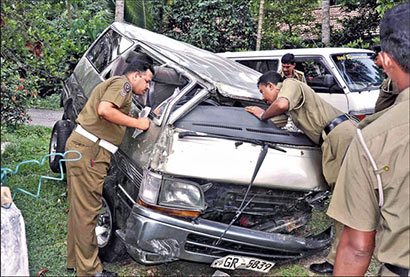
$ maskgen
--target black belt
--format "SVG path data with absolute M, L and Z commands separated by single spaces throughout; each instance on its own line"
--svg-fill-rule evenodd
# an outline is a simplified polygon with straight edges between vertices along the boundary
M 390 270 L 392 272 L 400 276 L 409 276 L 409 269 L 404 268 L 397 266 L 391 264 L 385 263 L 386 268 Z
M 326 134 L 327 135 L 338 125 L 343 122 L 347 120 L 351 119 L 357 122 L 359 122 L 359 120 L 353 116 L 351 116 L 347 114 L 343 114 L 335 118 L 326 125 L 323 130 Z M 319 141 L 319 145 L 322 145 L 323 141 L 322 132 L 320 135 Z

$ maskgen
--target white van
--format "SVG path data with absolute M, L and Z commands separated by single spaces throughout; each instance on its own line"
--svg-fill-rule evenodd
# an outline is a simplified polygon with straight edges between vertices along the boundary
M 369 50 L 349 48 L 305 48 L 301 49 L 292 49 L 242 52 L 232 52 L 220 53 L 219 55 L 236 61 L 246 66 L 254 69 L 262 73 L 271 70 L 276 71 L 281 68 L 281 57 L 287 53 L 291 53 L 295 55 L 296 69 L 304 72 L 306 78 L 307 84 L 329 103 L 341 110 L 356 116 L 361 119 L 366 115 L 374 112 L 374 106 L 379 94 L 379 87 L 383 80 L 383 75 L 371 59 L 373 52 Z

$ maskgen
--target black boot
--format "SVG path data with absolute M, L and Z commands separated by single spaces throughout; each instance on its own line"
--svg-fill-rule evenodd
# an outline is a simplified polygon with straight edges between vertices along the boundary
M 76 273 L 76 270 L 73 268 L 67 268 L 67 270 L 68 274 L 72 275 Z
M 108 270 L 103 270 L 103 271 L 93 275 L 90 276 L 95 277 L 116 277 L 119 275 L 115 272 L 107 271 Z
M 334 266 L 328 262 L 326 260 L 325 262 L 317 264 L 314 264 L 310 265 L 309 269 L 313 272 L 319 274 L 332 274 Z

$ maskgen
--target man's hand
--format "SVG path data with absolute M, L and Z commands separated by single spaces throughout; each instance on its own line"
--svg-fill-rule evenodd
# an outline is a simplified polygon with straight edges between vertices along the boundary
M 150 126 L 150 121 L 149 119 L 145 117 L 140 117 L 142 118 L 137 118 L 136 121 L 137 124 L 136 124 L 135 128 L 146 131 Z
M 245 107 L 245 109 L 246 111 L 251 113 L 255 116 L 260 119 L 262 119 L 262 116 L 265 111 L 261 108 L 256 106 L 249 106 Z

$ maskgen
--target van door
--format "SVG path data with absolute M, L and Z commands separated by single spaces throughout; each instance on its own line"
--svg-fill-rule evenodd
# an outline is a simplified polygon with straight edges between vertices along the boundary
M 296 69 L 304 72 L 307 84 L 327 102 L 335 107 L 340 110 L 347 113 L 349 113 L 347 96 L 345 94 L 341 86 L 326 64 L 322 57 L 295 57 L 296 65 Z

